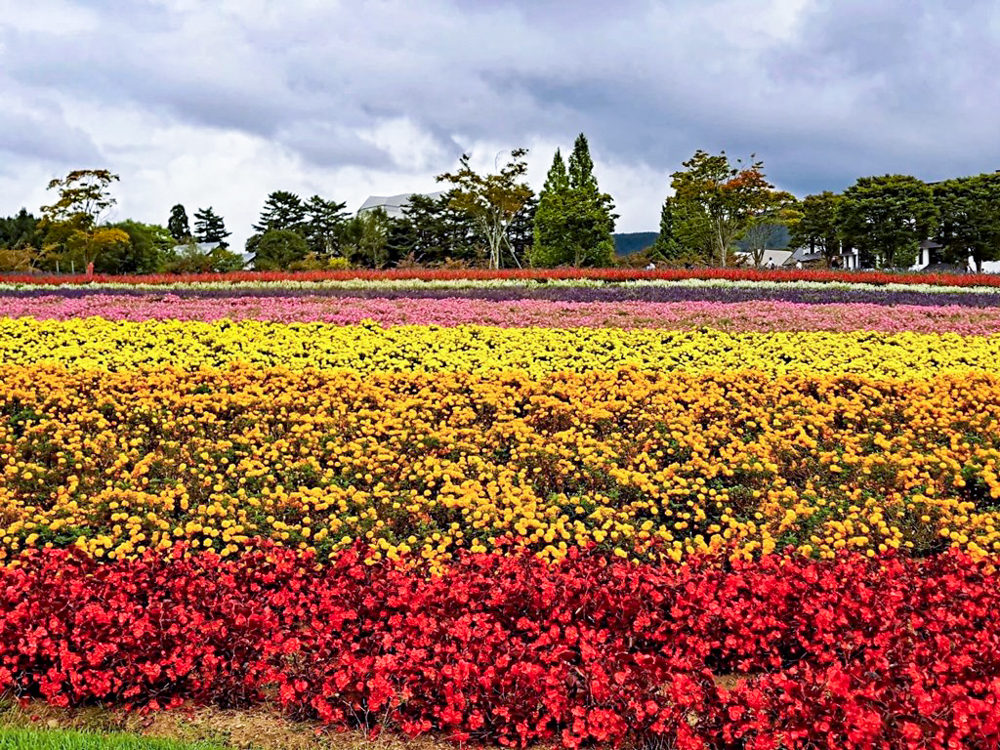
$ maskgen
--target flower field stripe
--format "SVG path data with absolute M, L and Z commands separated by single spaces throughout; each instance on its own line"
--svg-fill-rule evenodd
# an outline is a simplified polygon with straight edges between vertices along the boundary
M 995 565 L 953 553 L 922 560 L 844 555 L 826 563 L 778 556 L 728 566 L 629 563 L 578 553 L 554 566 L 529 556 L 466 555 L 434 576 L 423 568 L 364 563 L 364 550 L 346 550 L 329 565 L 316 567 L 310 555 L 265 548 L 233 559 L 149 555 L 130 562 L 103 563 L 50 550 L 21 558 L 19 566 L 0 569 L 0 690 L 39 695 L 58 706 L 94 703 L 176 707 L 184 703 L 249 706 L 275 700 L 291 715 L 343 727 L 366 717 L 412 736 L 432 732 L 460 741 L 567 746 L 655 739 L 679 748 L 995 748 L 1000 742 L 1000 579 Z
M 686 302 L 557 302 L 542 300 L 519 300 L 504 302 L 459 298 L 428 300 L 374 298 L 362 300 L 324 297 L 274 297 L 260 298 L 241 296 L 211 298 L 92 295 L 76 298 L 48 297 L 7 300 L 2 308 L 5 316 L 57 320 L 98 317 L 108 320 L 176 320 L 180 321 L 255 320 L 289 323 L 310 321 L 350 326 L 370 320 L 383 326 L 406 325 L 452 326 L 477 324 L 504 327 L 549 327 L 660 328 L 689 330 L 707 327 L 732 331 L 878 331 L 883 332 L 956 333 L 964 335 L 990 335 L 1000 332 L 1000 308 L 972 309 L 960 306 L 899 305 L 890 311 L 878 304 L 810 304 L 761 300 L 738 303 Z
M 547 279 L 463 278 L 430 279 L 385 277 L 377 278 L 352 278 L 341 280 L 315 280 L 291 278 L 284 280 L 227 280 L 222 276 L 210 276 L 202 280 L 179 281 L 168 278 L 162 283 L 144 283 L 141 277 L 129 277 L 125 282 L 119 277 L 111 277 L 106 281 L 95 281 L 81 285 L 58 285 L 0 282 L 0 293 L 34 292 L 56 294 L 78 291 L 96 292 L 122 290 L 158 292 L 190 291 L 299 290 L 321 292 L 343 292 L 368 290 L 393 291 L 503 290 L 580 289 L 652 290 L 661 289 L 734 289 L 783 291 L 856 291 L 868 293 L 889 292 L 914 292 L 949 295 L 1000 295 L 1000 283 L 978 284 L 935 284 L 922 281 L 924 277 L 876 284 L 866 280 L 867 276 L 826 282 L 807 279 L 755 280 L 719 278 L 687 278 L 673 279 L 647 278 L 616 280 L 584 277 Z
M 690 557 L 715 551 L 749 558 L 793 547 L 806 556 L 831 557 L 840 549 L 926 555 L 954 546 L 975 555 L 1000 554 L 1000 376 L 981 374 L 898 381 L 800 374 L 778 377 L 744 371 L 721 374 L 598 372 L 532 378 L 522 373 L 373 373 L 272 370 L 252 368 L 105 372 L 67 368 L 2 366 L 0 370 L 0 454 L 7 458 L 0 480 L 0 558 L 11 559 L 27 547 L 72 546 L 101 559 L 127 558 L 180 541 L 232 557 L 257 536 L 327 556 L 361 539 L 372 545 L 376 557 L 444 560 L 462 549 L 485 552 L 516 546 L 556 559 L 574 547 L 596 545 L 608 555 Z
M 137 284 L 153 285 L 218 283 L 222 284 L 251 283 L 351 282 L 364 281 L 490 282 L 503 281 L 514 283 L 577 281 L 683 281 L 687 280 L 738 281 L 756 283 L 802 281 L 821 283 L 862 283 L 870 285 L 907 284 L 960 287 L 981 286 L 1000 286 L 1000 276 L 989 274 L 920 273 L 863 271 L 859 272 L 824 269 L 781 269 L 725 268 L 640 270 L 616 268 L 491 269 L 422 269 L 416 268 L 383 270 L 357 269 L 332 271 L 276 272 L 243 271 L 217 274 L 158 274 L 130 276 L 130 280 Z M 71 286 L 120 282 L 121 277 L 112 275 L 62 275 L 2 274 L 0 282 L 8 285 Z
M 351 369 L 362 372 L 399 371 L 522 371 L 532 376 L 564 371 L 614 370 L 625 366 L 657 371 L 754 369 L 775 375 L 799 371 L 865 374 L 876 377 L 919 378 L 946 372 L 997 371 L 1000 366 L 1000 337 L 950 334 L 882 333 L 670 331 L 656 329 L 534 328 L 402 326 L 383 328 L 377 325 L 337 326 L 318 323 L 289 324 L 255 321 L 109 321 L 93 318 L 62 321 L 0 318 L 0 364 L 45 363 L 112 370 L 140 367 L 215 367 L 244 363 L 265 367 Z
M 519 285 L 506 283 L 466 285 L 442 284 L 349 285 L 343 284 L 271 284 L 236 287 L 231 285 L 178 286 L 99 286 L 0 288 L 0 316 L 7 310 L 17 310 L 21 299 L 75 299 L 93 296 L 117 298 L 125 305 L 130 298 L 164 299 L 185 298 L 207 299 L 220 298 L 270 299 L 311 298 L 341 299 L 348 303 L 359 299 L 474 300 L 501 302 L 524 301 L 634 303 L 702 302 L 733 303 L 756 301 L 782 301 L 805 304 L 875 304 L 883 306 L 958 306 L 972 308 L 1000 307 L 1000 294 L 984 288 L 954 290 L 930 287 L 898 287 L 890 291 L 883 287 L 852 288 L 843 286 L 789 283 L 768 285 L 679 283 L 663 284 L 549 284 Z

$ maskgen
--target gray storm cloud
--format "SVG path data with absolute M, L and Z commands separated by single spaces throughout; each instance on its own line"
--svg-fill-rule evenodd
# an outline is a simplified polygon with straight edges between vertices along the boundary
M 257 138 L 283 167 L 278 176 L 304 186 L 336 171 L 339 189 L 367 190 L 366 170 L 379 175 L 380 184 L 421 185 L 475 143 L 499 147 L 570 142 L 577 131 L 587 131 L 601 167 L 662 175 L 660 193 L 648 195 L 642 215 L 623 215 L 623 229 L 645 229 L 656 213 L 669 173 L 698 147 L 764 158 L 771 179 L 797 193 L 843 188 L 859 175 L 899 171 L 930 179 L 1000 168 L 1000 79 L 993 70 L 1000 47 L 1000 6 L 991 0 L 893 0 L 878 4 L 854 0 L 603 2 L 429 0 L 419 3 L 390 0 L 352 3 L 164 0 L 157 2 L 41 0 L 0 19 L 0 79 L 8 110 L 0 115 L 6 211 L 37 187 L 18 184 L 16 173 L 57 172 L 116 155 L 115 139 L 127 138 L 131 162 L 106 165 L 124 172 L 143 170 L 148 180 L 183 157 L 225 163 L 226 138 Z M 234 175 L 225 201 L 256 203 L 261 189 L 241 197 L 241 175 Z M 630 195 L 621 202 L 635 207 L 643 196 Z M 169 134 L 204 133 L 204 139 Z M 170 185 L 184 183 L 175 171 Z

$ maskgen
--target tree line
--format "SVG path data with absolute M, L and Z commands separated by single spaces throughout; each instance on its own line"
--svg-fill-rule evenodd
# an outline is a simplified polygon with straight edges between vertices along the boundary
M 659 234 L 649 254 L 663 262 L 723 266 L 747 260 L 759 266 L 766 250 L 774 247 L 783 229 L 790 237 L 790 247 L 807 249 L 812 256 L 830 268 L 843 264 L 845 257 L 856 252 L 862 268 L 909 268 L 916 262 L 921 244 L 930 241 L 931 261 L 966 267 L 970 260 L 980 272 L 984 261 L 1000 260 L 1000 173 L 987 173 L 927 184 L 914 176 L 894 175 L 863 177 L 841 193 L 826 191 L 799 199 L 789 193 L 776 190 L 765 178 L 762 162 L 730 161 L 726 154 L 712 155 L 700 150 L 672 176 L 673 194 L 663 203 Z
M 183 204 L 173 206 L 165 225 L 106 220 L 116 202 L 110 190 L 120 178 L 107 170 L 78 170 L 48 184 L 57 197 L 37 218 L 26 210 L 0 220 L 0 271 L 91 271 L 113 274 L 231 271 L 248 267 L 259 270 L 310 270 L 353 267 L 386 268 L 410 265 L 514 267 L 605 266 L 615 263 L 615 202 L 599 188 L 586 136 L 580 133 L 567 160 L 558 148 L 539 195 L 525 182 L 527 150 L 515 149 L 501 166 L 499 156 L 492 171 L 475 171 L 469 155 L 463 155 L 456 170 L 436 177 L 448 188 L 438 196 L 412 195 L 397 217 L 378 207 L 349 214 L 344 203 L 317 195 L 304 199 L 290 191 L 276 190 L 267 197 L 242 256 L 230 248 L 225 220 L 210 207 L 197 209 L 191 221 Z M 855 250 L 863 267 L 907 267 L 913 264 L 922 242 L 932 239 L 938 261 L 965 265 L 970 257 L 979 269 L 984 261 L 1000 259 L 1000 172 L 928 184 L 904 174 L 862 178 L 842 193 L 824 192 L 801 199 L 768 183 L 763 162 L 752 157 L 749 162 L 699 150 L 671 176 L 671 195 L 664 200 L 657 240 L 627 262 L 702 266 L 761 265 L 767 251 L 787 240 L 833 268 Z

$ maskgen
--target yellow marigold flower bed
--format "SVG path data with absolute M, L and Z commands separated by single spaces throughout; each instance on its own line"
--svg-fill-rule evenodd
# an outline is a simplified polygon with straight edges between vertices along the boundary
M 116 372 L 45 365 L 0 365 L 0 556 L 7 558 L 27 547 L 76 545 L 99 557 L 120 558 L 183 540 L 230 555 L 256 535 L 325 554 L 361 538 L 375 543 L 384 557 L 410 553 L 444 559 L 459 549 L 493 550 L 505 539 L 557 558 L 572 544 L 595 544 L 623 556 L 644 555 L 652 546 L 673 557 L 731 546 L 735 554 L 752 555 L 792 546 L 811 556 L 828 557 L 843 547 L 873 552 L 894 548 L 920 555 L 952 545 L 979 553 L 1000 551 L 1000 376 L 987 373 L 890 380 L 808 373 L 774 376 L 760 371 L 655 373 L 634 368 L 532 377 L 528 372 L 379 373 L 238 366 L 227 369 L 137 368 Z M 143 341 L 122 339 L 123 356 L 137 357 Z M 23 330 L 65 335 L 71 329 L 25 326 Z M 953 341 L 972 357 L 974 342 Z M 234 341 L 223 327 L 218 342 Z M 47 337 L 35 337 L 38 355 Z
M 1000 338 L 951 334 L 902 334 L 803 332 L 730 333 L 709 330 L 690 332 L 655 330 L 505 328 L 469 326 L 450 327 L 404 326 L 383 329 L 375 325 L 333 326 L 320 323 L 286 324 L 254 321 L 178 322 L 172 321 L 114 322 L 93 318 L 53 321 L 0 318 L 0 362 L 23 364 L 48 363 L 113 370 L 144 366 L 219 367 L 240 361 L 264 367 L 314 368 L 348 368 L 368 372 L 518 370 L 535 377 L 562 371 L 581 372 L 630 366 L 643 369 L 700 371 L 751 368 L 778 375 L 789 372 L 852 373 L 879 378 L 914 378 L 940 372 L 981 370 L 996 371 L 1000 357 Z

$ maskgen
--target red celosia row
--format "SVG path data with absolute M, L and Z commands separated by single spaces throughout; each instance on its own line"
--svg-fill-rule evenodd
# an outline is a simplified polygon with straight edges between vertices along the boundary
M 209 555 L 102 564 L 53 550 L 28 556 L 21 567 L 0 570 L 0 690 L 40 695 L 61 706 L 92 701 L 161 707 L 189 700 L 226 706 L 276 700 L 293 715 L 316 717 L 331 724 L 357 723 L 392 727 L 413 734 L 435 730 L 453 738 L 523 744 L 555 738 L 567 746 L 632 739 L 681 748 L 996 748 L 1000 738 L 1000 574 L 990 565 L 952 553 L 924 560 L 848 556 L 826 563 L 774 556 L 753 563 L 640 566 L 579 553 L 552 567 L 528 556 L 465 556 L 438 578 L 391 565 L 366 566 L 353 550 L 322 569 L 297 553 L 266 548 L 231 562 Z
M 379 270 L 364 269 L 299 272 L 259 272 L 251 271 L 216 274 L 163 274 L 128 276 L 96 275 L 54 276 L 22 274 L 0 275 L 0 282 L 42 285 L 70 285 L 107 282 L 152 284 L 256 282 L 405 279 L 425 280 L 494 279 L 577 279 L 582 278 L 613 281 L 624 281 L 644 279 L 677 280 L 697 278 L 760 281 L 837 281 L 880 285 L 891 283 L 918 283 L 945 286 L 1000 286 L 1000 276 L 985 274 L 900 273 L 892 272 L 792 269 L 723 268 L 645 270 L 621 268 L 605 268 L 585 269 L 576 268 L 488 270 L 484 269 L 416 269 Z

